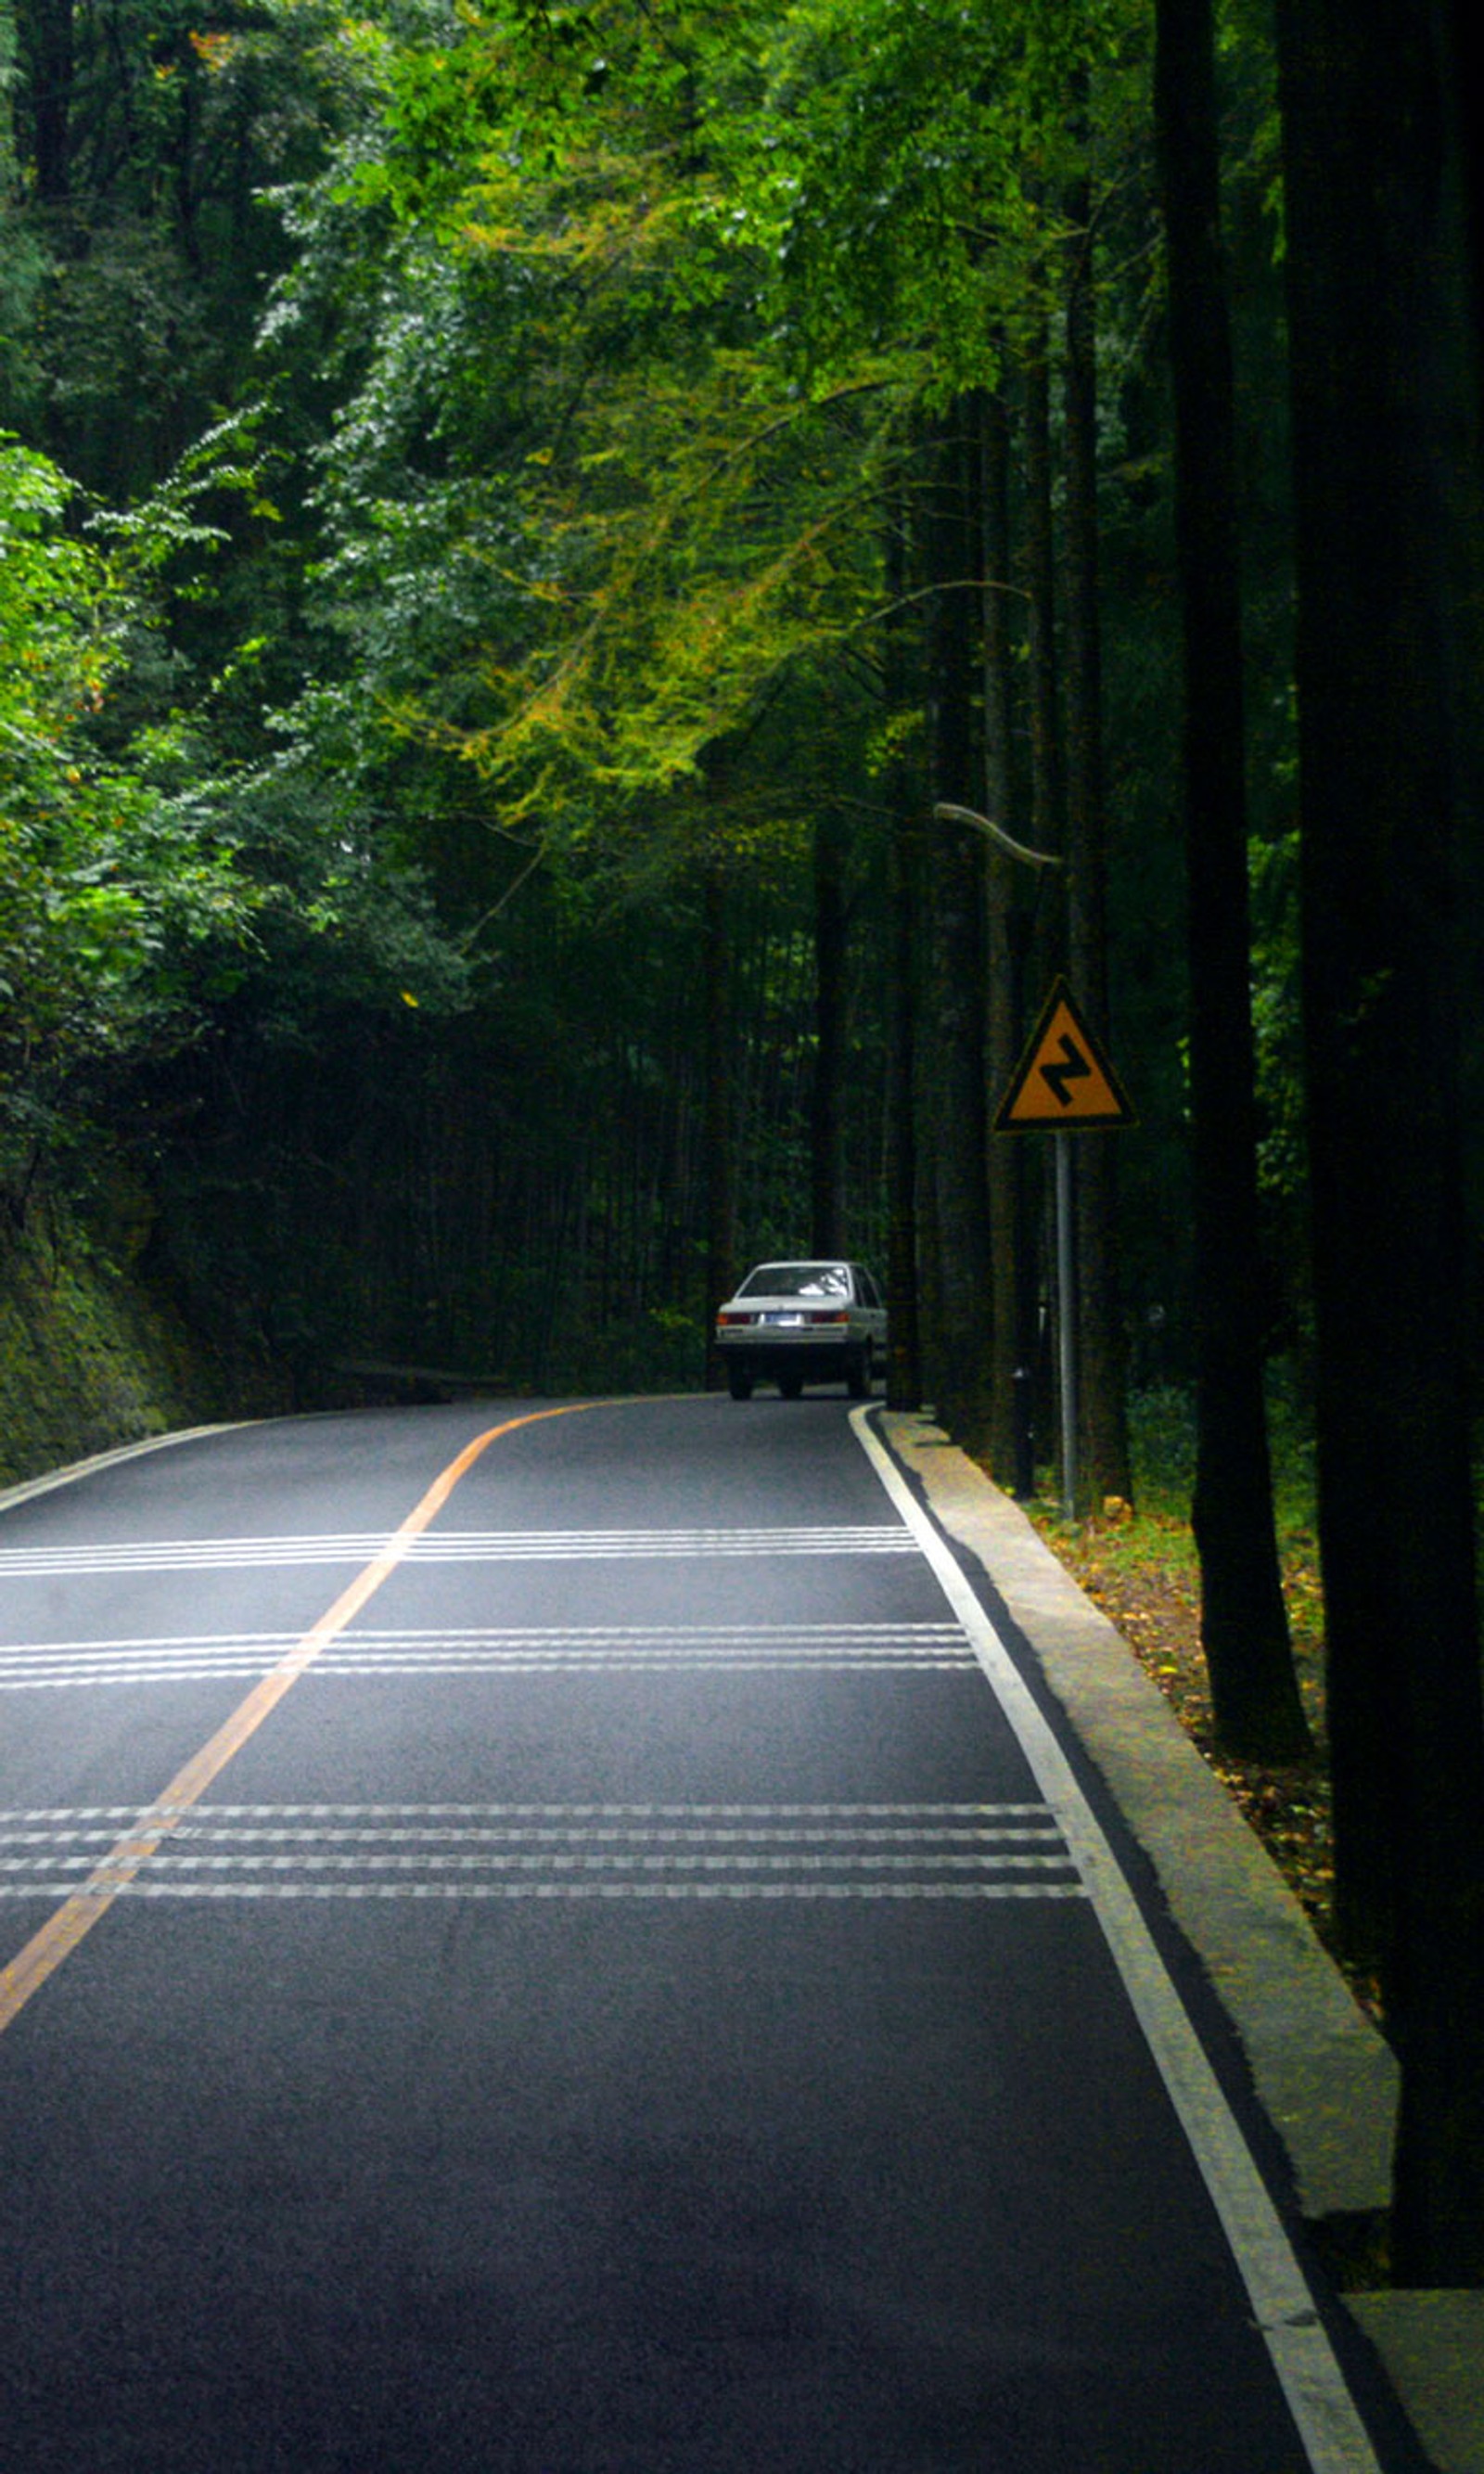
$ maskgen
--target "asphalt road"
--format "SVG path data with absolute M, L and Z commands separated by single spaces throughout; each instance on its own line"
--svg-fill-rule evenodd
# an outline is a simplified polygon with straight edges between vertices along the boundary
M 102 1469 L 0 1516 L 0 2465 L 28 2474 L 1303 2474 L 1310 2464 L 1224 2232 L 1063 1834 L 942 1586 L 836 1399 L 610 1404 L 529 1420 L 520 1404 L 293 1420 L 199 1439 Z M 426 1494 L 475 1436 L 499 1428 L 439 1506 Z

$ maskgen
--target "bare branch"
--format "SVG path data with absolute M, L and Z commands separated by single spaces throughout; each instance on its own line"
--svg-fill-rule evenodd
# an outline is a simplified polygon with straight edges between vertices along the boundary
M 1059 867 L 1063 863 L 1059 856 L 1037 852 L 1016 841 L 995 821 L 977 812 L 952 803 L 935 803 L 933 813 L 936 818 L 964 823 L 980 831 L 1011 857 L 1035 867 Z

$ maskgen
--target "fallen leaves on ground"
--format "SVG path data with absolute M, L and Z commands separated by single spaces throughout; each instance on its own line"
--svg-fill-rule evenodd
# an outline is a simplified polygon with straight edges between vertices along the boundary
M 1333 1942 L 1331 1806 L 1325 1742 L 1322 1613 L 1316 1560 L 1310 1540 L 1300 1540 L 1284 1554 L 1284 1578 L 1301 1691 L 1318 1748 L 1314 1758 L 1300 1764 L 1271 1766 L 1234 1759 L 1215 1748 L 1209 1687 L 1200 1638 L 1200 1571 L 1186 1524 L 1156 1515 L 1132 1515 L 1122 1505 L 1107 1517 L 1069 1527 L 1045 1507 L 1030 1507 L 1040 1535 L 1083 1589 L 1115 1626 L 1244 1814 L 1345 1973 L 1357 2001 L 1379 2023 L 1380 2006 L 1374 1979 L 1346 1966 Z

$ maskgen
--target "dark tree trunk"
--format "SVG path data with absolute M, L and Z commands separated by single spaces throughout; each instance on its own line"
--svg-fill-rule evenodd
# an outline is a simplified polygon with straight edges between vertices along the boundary
M 44 206 L 61 206 L 69 197 L 71 185 L 71 114 L 74 76 L 74 12 L 71 0 L 24 0 L 16 13 L 21 53 L 25 65 L 33 126 L 36 200 Z
M 929 1000 L 932 1019 L 932 1124 L 937 1241 L 937 1305 L 931 1377 L 939 1412 L 966 1450 L 987 1453 L 992 1342 L 992 1271 L 989 1247 L 985 1071 L 985 966 L 984 841 L 974 829 L 942 822 L 935 827 L 930 876 L 933 933 Z M 928 703 L 934 798 L 971 807 L 978 780 L 973 714 L 976 685 L 975 592 L 979 554 L 968 436 L 969 407 L 960 403 L 947 418 L 937 454 L 929 530 L 931 641 Z
M 889 766 L 886 789 L 891 812 L 888 878 L 889 993 L 888 1026 L 887 1158 L 888 1354 L 887 1397 L 890 1408 L 914 1411 L 922 1404 L 922 1378 L 918 1302 L 916 1115 L 916 1031 L 920 888 L 924 861 L 916 779 L 900 753 Z M 913 697 L 903 608 L 909 566 L 906 506 L 899 501 L 888 511 L 885 567 L 889 609 L 885 652 L 885 697 L 888 716 L 907 714 Z
M 1218 1739 L 1224 1749 L 1257 1759 L 1293 1759 L 1312 1749 L 1294 1670 L 1276 1535 L 1264 1395 L 1245 783 L 1245 754 L 1232 377 L 1227 282 L 1221 236 L 1211 0 L 1156 0 L 1156 117 L 1167 240 L 1170 346 L 1175 402 L 1177 538 L 1183 637 L 1182 787 L 1187 859 L 1198 1449 L 1193 1518 L 1202 1569 L 1202 1629 Z
M 1023 446 L 1025 506 L 1023 557 L 1027 605 L 1027 715 L 1030 759 L 1031 844 L 1039 852 L 1058 855 L 1065 850 L 1065 803 L 1059 707 L 1048 345 L 1044 323 L 1023 368 Z M 1036 918 L 1021 932 L 1018 957 L 1022 1025 L 1027 1029 L 1057 971 L 1064 967 L 1064 902 L 1043 905 Z M 1022 1258 L 1027 1271 L 1055 1262 L 1055 1245 L 1049 1202 L 1051 1180 L 1044 1146 L 1038 1143 L 1027 1151 L 1027 1165 L 1022 1167 Z M 1057 1422 L 1050 1354 L 1039 1346 L 1035 1328 L 1042 1301 L 1038 1284 L 1022 1303 L 1022 1329 L 1032 1344 L 1022 1365 L 1033 1370 L 1033 1421 L 1036 1431 L 1050 1438 Z M 1025 1230 L 1038 1230 L 1039 1242 L 1025 1245 Z
M 899 812 L 893 823 L 889 873 L 891 899 L 891 981 L 888 1109 L 888 1242 L 887 1291 L 888 1310 L 888 1402 L 895 1410 L 916 1410 L 922 1403 L 922 1370 L 919 1323 L 915 1074 L 915 984 L 919 885 L 922 865 L 921 834 L 908 813 Z
M 1024 368 L 1025 562 L 1027 602 L 1028 725 L 1030 734 L 1032 845 L 1041 852 L 1059 853 L 1063 847 L 1065 821 L 1064 785 L 1058 714 L 1052 471 L 1048 350 L 1044 328 Z
M 732 1294 L 736 1284 L 735 1184 L 731 1068 L 733 1049 L 730 994 L 730 956 L 725 878 L 719 861 L 707 867 L 703 887 L 702 961 L 705 1007 L 706 1273 L 706 1389 L 722 1389 L 724 1376 L 716 1346 L 714 1320 L 716 1308 Z
M 815 1000 L 815 1047 L 812 1099 L 812 1251 L 820 1256 L 847 1251 L 843 1216 L 843 1128 L 842 1085 L 845 1048 L 847 921 L 843 836 L 839 817 L 832 813 L 816 819 L 814 839 Z
M 1107 1044 L 1108 1030 L 1107 813 L 1102 742 L 1103 716 L 1097 488 L 1096 335 L 1090 184 L 1083 182 L 1069 204 L 1077 236 L 1068 302 L 1065 374 L 1065 647 L 1068 954 L 1071 982 L 1093 1030 Z M 1093 1132 L 1079 1139 L 1076 1187 L 1080 1307 L 1080 1467 L 1094 1502 L 1107 1495 L 1131 1498 L 1117 1232 L 1116 1137 Z
M 984 801 L 986 813 L 1018 840 L 1011 757 L 1013 638 L 1010 614 L 1010 436 L 1005 400 L 996 394 L 980 402 L 981 498 L 985 580 L 983 632 Z M 1024 1489 L 1026 1451 L 1017 1415 L 1026 1378 L 1016 1371 L 1029 1363 L 1019 1326 L 1028 1268 L 1020 1258 L 1025 1226 L 1020 1194 L 1028 1162 L 1026 1145 L 1012 1140 L 991 1144 L 988 1158 L 990 1227 L 995 1297 L 991 1394 L 990 1467 L 1001 1486 Z M 1021 1042 L 1016 862 L 992 847 L 987 858 L 987 934 L 986 1100 L 991 1115 L 1018 1062 Z
M 1338 1917 L 1350 1948 L 1377 1954 L 1402 2080 L 1394 2192 L 1393 2271 L 1401 2283 L 1484 2284 L 1484 1750 L 1465 1347 L 1458 937 L 1461 842 L 1478 834 L 1479 442 L 1450 121 L 1449 12 L 1433 0 L 1278 0 L 1296 512 L 1305 1036 L 1314 1245 L 1321 1544 L 1326 1596 Z

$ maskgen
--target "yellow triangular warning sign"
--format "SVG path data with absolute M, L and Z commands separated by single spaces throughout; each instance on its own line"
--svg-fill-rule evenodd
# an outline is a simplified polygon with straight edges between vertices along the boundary
M 995 1131 L 1037 1131 L 1058 1128 L 1081 1129 L 1130 1125 L 1136 1117 L 1112 1066 L 1085 1024 L 1063 979 L 1057 981 L 994 1120 Z

